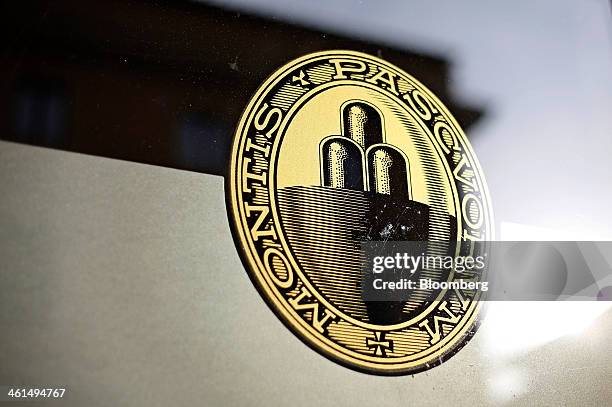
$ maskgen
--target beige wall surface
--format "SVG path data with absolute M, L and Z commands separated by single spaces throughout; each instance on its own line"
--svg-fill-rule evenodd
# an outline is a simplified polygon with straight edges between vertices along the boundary
M 462 351 L 441 366 L 410 377 L 378 377 L 354 372 L 331 362 L 305 346 L 270 311 L 252 285 L 238 257 L 227 221 L 222 178 L 218 177 L 0 142 L 0 385 L 67 387 L 66 399 L 53 404 L 75 406 L 163 406 L 176 405 L 323 406 L 366 405 L 370 406 L 515 404 L 522 405 L 604 405 L 612 401 L 612 312 L 607 308 L 570 304 L 571 308 L 557 304 L 541 313 L 542 327 L 553 315 L 562 327 L 569 324 L 562 313 L 581 307 L 595 317 L 585 326 L 542 339 L 534 338 L 530 329 L 491 311 L 473 340 Z M 522 305 L 507 304 L 505 312 L 532 314 L 544 304 Z M 511 351 L 498 344 L 519 344 Z

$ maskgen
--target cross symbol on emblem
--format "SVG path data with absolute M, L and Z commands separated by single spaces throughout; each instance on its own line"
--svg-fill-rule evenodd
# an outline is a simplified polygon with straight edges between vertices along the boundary
M 294 75 L 291 80 L 292 83 L 297 85 L 300 86 L 306 86 L 311 85 L 311 82 L 309 82 L 309 78 L 307 73 L 306 73 L 302 70 L 300 70 L 299 75 Z
M 376 339 L 366 338 L 366 346 L 371 349 L 374 349 L 374 354 L 377 356 L 382 356 L 382 357 L 386 356 L 386 349 L 393 351 L 393 340 L 385 340 L 384 335 L 386 334 L 383 332 L 374 332 L 375 338 Z

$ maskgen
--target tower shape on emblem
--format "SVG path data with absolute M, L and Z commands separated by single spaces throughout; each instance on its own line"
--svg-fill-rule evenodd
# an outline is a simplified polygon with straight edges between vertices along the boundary
M 341 109 L 342 135 L 333 135 L 326 138 L 321 142 L 321 161 L 322 185 L 335 188 L 369 191 L 381 194 L 412 199 L 409 174 L 409 162 L 398 149 L 391 145 L 384 142 L 384 132 L 382 116 L 373 106 L 361 101 L 351 101 L 344 104 Z

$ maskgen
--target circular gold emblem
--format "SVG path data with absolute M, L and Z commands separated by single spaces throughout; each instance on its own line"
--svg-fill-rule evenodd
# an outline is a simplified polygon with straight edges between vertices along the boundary
M 461 128 L 435 95 L 407 73 L 377 57 L 351 51 L 327 51 L 307 55 L 280 68 L 256 92 L 243 114 L 235 135 L 227 184 L 229 212 L 238 249 L 253 282 L 272 309 L 300 339 L 329 358 L 351 368 L 375 374 L 402 374 L 418 372 L 437 365 L 458 351 L 476 330 L 481 303 L 478 294 L 466 295 L 459 290 L 436 290 L 397 302 L 366 301 L 362 297 L 364 242 L 408 241 L 451 242 L 453 254 L 473 253 L 475 243 L 492 240 L 492 220 L 486 185 L 475 156 Z M 456 274 L 422 270 L 438 283 L 457 279 Z

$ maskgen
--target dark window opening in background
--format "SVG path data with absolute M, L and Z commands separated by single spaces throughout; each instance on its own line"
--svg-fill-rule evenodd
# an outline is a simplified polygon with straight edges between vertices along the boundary
M 64 146 L 67 136 L 69 102 L 65 86 L 63 82 L 59 80 L 30 77 L 26 77 L 18 80 L 12 95 L 12 101 L 13 121 L 12 125 L 15 141 L 50 147 L 60 148 Z
M 194 171 L 206 173 L 215 173 L 226 166 L 229 155 L 230 144 L 226 141 L 232 130 L 224 128 L 222 121 L 213 119 L 205 113 L 195 112 L 182 114 L 179 126 L 179 153 L 178 158 L 182 167 L 191 169 Z

